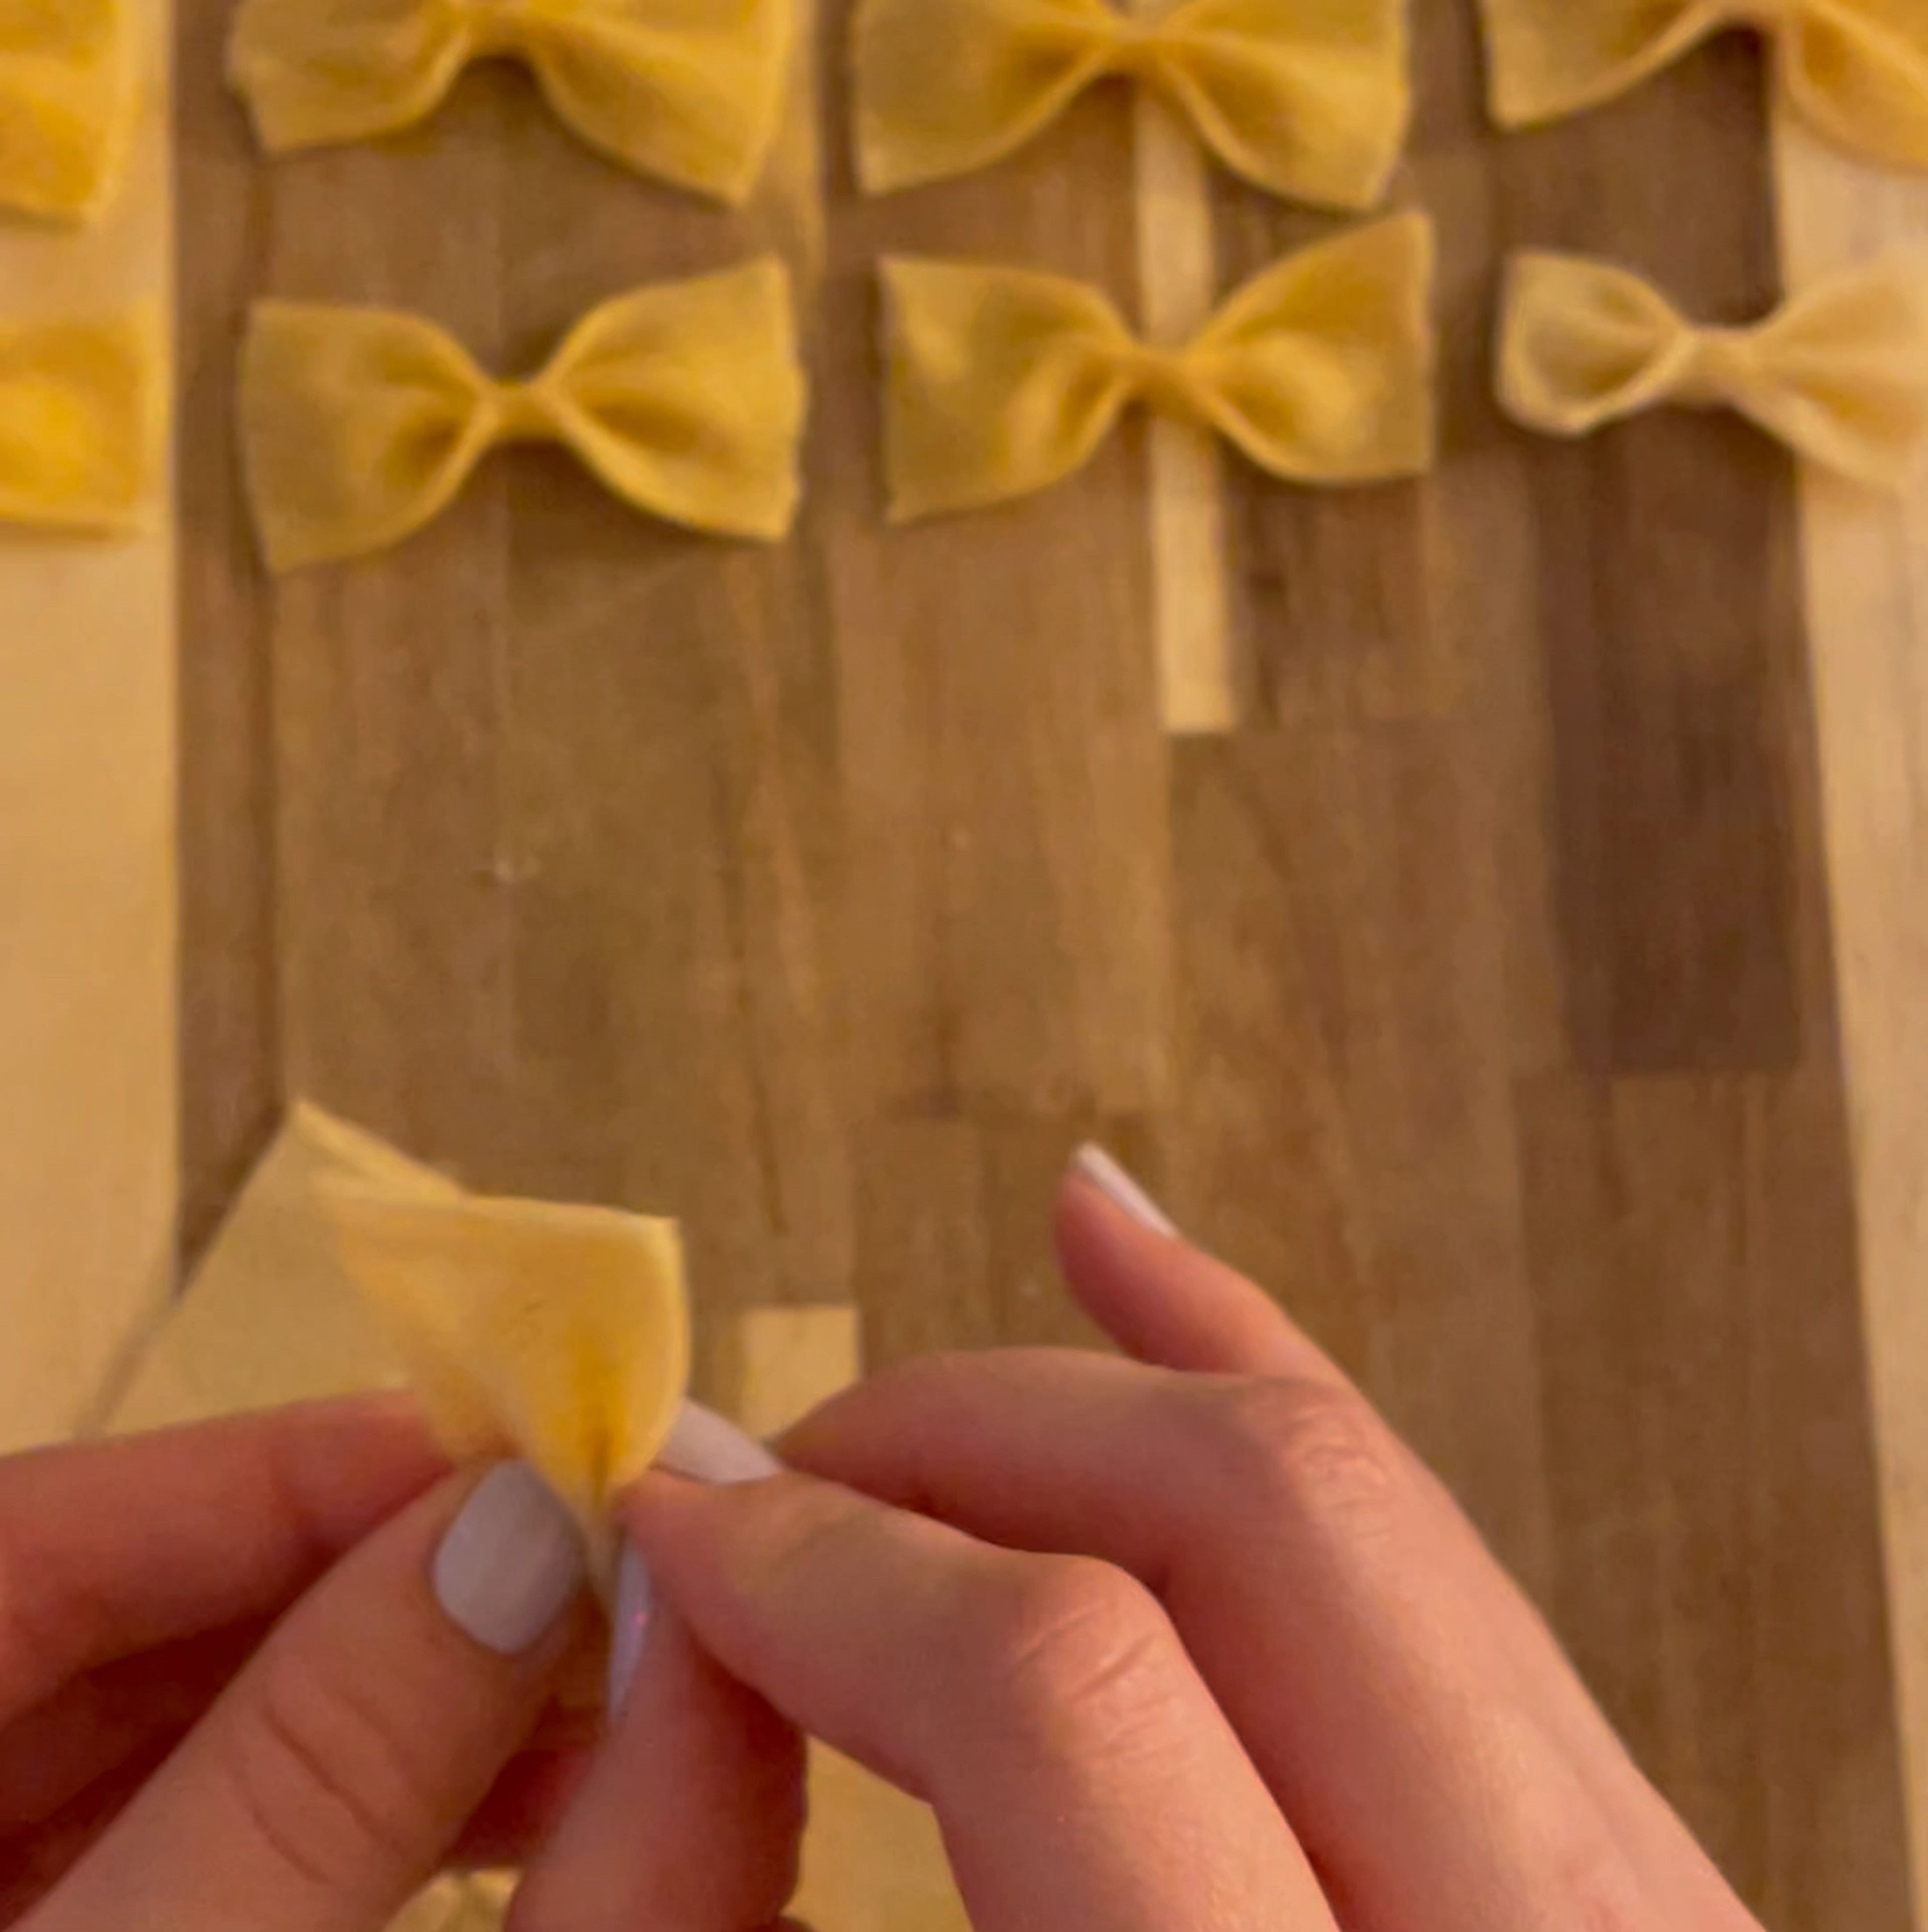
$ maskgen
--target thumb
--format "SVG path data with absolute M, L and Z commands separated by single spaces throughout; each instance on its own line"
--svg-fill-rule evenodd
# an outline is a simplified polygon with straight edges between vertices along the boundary
M 524 1463 L 506 1462 L 445 1481 L 359 1545 L 295 1606 L 163 1768 L 42 1906 L 35 1932 L 376 1932 L 440 1864 L 460 1827 L 532 1729 L 581 1616 L 584 1560 L 575 1528 L 560 1503 Z

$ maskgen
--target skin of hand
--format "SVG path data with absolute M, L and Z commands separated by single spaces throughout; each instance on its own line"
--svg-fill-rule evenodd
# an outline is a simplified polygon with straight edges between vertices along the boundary
M 663 1777 L 664 1688 L 683 1676 L 690 1640 L 781 1714 L 934 1806 L 977 1932 L 1759 1932 L 1757 1926 L 1611 1730 L 1547 1628 L 1441 1486 L 1337 1369 L 1256 1287 L 1186 1243 L 1114 1165 L 1087 1150 L 1061 1192 L 1056 1234 L 1067 1282 L 1128 1358 L 1039 1349 L 931 1358 L 878 1376 L 830 1402 L 783 1439 L 782 1457 L 706 1485 L 652 1474 L 628 1498 L 631 1604 L 653 1601 L 653 1625 L 607 1750 L 523 1884 L 514 1932 L 740 1932 L 774 1922 L 788 1894 L 779 1831 L 739 1800 L 700 1866 L 714 1880 L 664 1888 L 676 1854 L 634 1798 L 642 1776 Z M 683 1774 L 727 1792 L 732 1768 L 682 1752 Z
M 450 1856 L 484 1862 L 523 1854 L 578 1782 L 599 1726 L 595 1647 L 574 1529 L 520 1464 L 451 1474 L 409 1406 L 385 1397 L 325 1402 L 118 1441 L 39 1451 L 0 1461 L 0 1924 L 49 1932 L 194 1927 L 200 1932 L 373 1932 Z
M 1550 1634 L 1440 1486 L 1328 1360 L 1254 1286 L 1184 1242 L 1114 1167 L 1084 1156 L 1060 1195 L 1057 1245 L 1072 1290 L 1129 1358 L 1032 1349 L 930 1360 L 874 1378 L 808 1418 L 781 1444 L 786 1467 L 708 1417 L 627 1499 L 619 1716 L 600 1744 L 581 1679 L 601 1667 L 573 1532 L 522 1465 L 449 1474 L 408 1408 L 382 1399 L 328 1404 L 0 1462 L 0 1923 L 40 1932 L 373 1932 L 445 1862 L 529 1859 L 512 1932 L 747 1932 L 777 1924 L 796 1881 L 804 1731 L 820 1736 L 934 1807 L 978 1932 L 1759 1932 L 1596 1709 Z
M 0 1926 L 37 1932 L 381 1932 L 416 1888 L 444 1868 L 523 1863 L 552 1834 L 603 1742 L 607 1645 L 602 1619 L 589 1605 L 581 1538 L 560 1502 L 520 1462 L 451 1472 L 411 1404 L 379 1396 L 334 1401 L 0 1460 Z M 647 1816 L 664 1858 L 666 1899 L 697 1864 L 706 1906 L 737 1895 L 706 1874 L 703 1853 L 725 1846 L 754 1896 L 788 1895 L 802 1828 L 802 1750 L 796 1731 L 695 1648 L 665 1614 L 651 1630 L 649 1666 L 631 1707 L 670 1743 L 628 1777 L 624 1802 Z M 675 1438 L 686 1468 L 714 1479 L 742 1455 L 768 1456 L 720 1418 L 688 1407 Z

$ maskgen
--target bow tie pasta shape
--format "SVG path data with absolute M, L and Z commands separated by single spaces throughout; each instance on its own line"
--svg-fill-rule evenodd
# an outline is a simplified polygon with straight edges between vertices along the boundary
M 973 171 L 1005 157 L 1036 137 L 1088 87 L 1107 77 L 1129 77 L 1168 98 L 1228 168 L 1274 194 L 1345 209 L 1364 209 L 1380 201 L 1404 141 L 1411 109 L 1406 0 L 1186 0 L 1156 18 L 1133 17 L 1108 0 L 862 0 L 853 30 L 857 157 L 862 184 L 877 193 Z
M 138 104 L 134 34 L 126 0 L 0 0 L 0 206 L 37 216 L 80 220 L 97 214 L 118 184 L 128 149 Z
M 276 302 L 256 305 L 243 347 L 240 392 L 245 482 L 265 556 L 277 572 L 369 551 L 397 542 L 445 508 L 490 447 L 518 440 L 561 442 L 613 493 L 642 511 L 703 531 L 774 541 L 789 530 L 799 494 L 799 461 L 805 398 L 787 272 L 773 257 L 718 274 L 637 291 L 596 308 L 570 333 L 546 369 L 527 382 L 494 382 L 444 332 L 420 320 L 385 310 Z
M 795 29 L 796 0 L 241 0 L 228 52 L 230 80 L 249 105 L 260 140 L 271 152 L 365 140 L 420 122 L 435 110 L 468 63 L 481 57 L 512 57 L 527 65 L 554 112 L 584 141 L 629 168 L 733 205 L 745 200 L 761 172 L 778 124 Z
M 1510 264 L 1499 346 L 1498 388 L 1503 405 L 1517 421 L 1551 434 L 1574 436 L 1657 405 L 1732 407 L 1813 460 L 1859 482 L 1897 488 L 1911 479 L 1928 444 L 1928 261 L 1914 255 L 1891 258 L 1832 279 L 1789 302 L 1776 316 L 1752 328 L 1697 328 L 1639 277 L 1604 262 L 1549 254 L 1525 253 Z
M 1780 87 L 1792 106 L 1817 131 L 1845 148 L 1891 165 L 1928 169 L 1928 6 L 1921 0 L 1483 0 L 1492 115 L 1504 127 L 1557 119 L 1624 94 L 1720 31 L 1742 25 L 1759 29 L 1771 42 Z
M 382 1322 L 443 1446 L 456 1458 L 512 1451 L 524 1456 L 562 1496 L 584 1530 L 600 1574 L 606 1576 L 613 1547 L 609 1514 L 616 1492 L 648 1468 L 670 1431 L 688 1380 L 689 1332 L 681 1244 L 676 1223 L 607 1209 L 487 1198 L 451 1187 L 446 1198 L 358 1177 L 319 1179 L 315 1202 L 345 1270 Z
M 1270 474 L 1303 483 L 1345 484 L 1414 476 L 1430 466 L 1435 449 L 1430 289 L 1433 247 L 1430 224 L 1414 214 L 1393 218 L 1306 249 L 1260 274 L 1233 296 L 1190 344 L 1171 349 L 1142 345 L 1098 292 L 1053 275 L 1001 267 L 898 258 L 883 265 L 889 337 L 886 417 L 886 460 L 892 518 L 899 521 L 993 504 L 1041 490 L 1079 470 L 1134 400 L 1216 430 Z
M 142 528 L 150 521 L 160 496 L 165 440 L 164 356 L 157 316 L 144 311 L 103 321 L 57 321 L 19 326 L 0 325 L 0 520 L 47 530 L 116 535 Z

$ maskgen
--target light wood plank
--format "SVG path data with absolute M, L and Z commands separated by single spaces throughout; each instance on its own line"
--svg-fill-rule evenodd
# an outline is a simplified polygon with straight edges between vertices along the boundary
M 846 1932 L 968 1932 L 969 1923 L 951 1877 L 943 1841 L 931 1810 L 827 1747 L 812 1743 L 808 1768 L 809 1825 L 804 1845 L 801 1881 L 791 1911 L 803 1922 Z M 774 1434 L 856 1379 L 862 1371 L 858 1310 L 847 1304 L 806 1309 L 751 1309 L 736 1322 L 736 1420 L 759 1436 Z
M 176 1177 L 174 518 L 169 501 L 154 532 L 127 541 L 0 533 L 0 1450 L 66 1432 L 90 1415 L 97 1390 L 136 1326 L 173 1282 Z M 170 314 L 172 200 L 168 76 L 162 0 L 143 0 L 129 22 L 141 40 L 145 102 L 126 184 L 97 224 L 76 230 L 0 218 L 0 314 L 9 320 L 115 312 L 139 301 Z
M 1221 450 L 1211 430 L 1161 416 L 1151 422 L 1147 436 L 1148 506 L 1155 634 L 1162 721 L 1174 736 L 1221 733 L 1232 728 L 1237 716 Z M 1141 325 L 1149 342 L 1169 346 L 1185 343 L 1207 321 L 1216 302 L 1217 278 L 1209 160 L 1194 131 L 1155 93 L 1141 88 L 1134 107 L 1134 163 Z M 1168 0 L 1138 0 L 1141 13 L 1163 12 Z
M 1916 1898 L 1928 1900 L 1928 478 L 1903 499 L 1884 502 L 1811 471 L 1803 478 L 1805 570 L 1840 1007 L 1855 1144 L 1861 1290 L 1876 1421 Z M 1880 174 L 1828 148 L 1785 118 L 1776 130 L 1783 258 L 1792 289 L 1894 248 L 1928 248 L 1928 182 Z

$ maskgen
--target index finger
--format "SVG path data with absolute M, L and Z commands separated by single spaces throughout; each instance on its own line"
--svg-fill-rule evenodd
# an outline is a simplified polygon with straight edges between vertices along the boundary
M 78 1673 L 154 1646 L 277 1610 L 344 1551 L 435 1481 L 447 1467 L 412 1407 L 400 1397 L 373 1396 L 331 1400 L 122 1438 L 37 1450 L 0 1461 L 0 1724 L 27 1709 Z
M 1090 1561 L 1018 1554 L 808 1478 L 790 1476 L 713 1489 L 658 1475 L 643 1480 L 625 1505 L 628 1523 L 661 1588 L 706 1650 L 792 1720 L 934 1807 L 972 1923 L 988 1932 L 1045 1925 L 1165 1932 L 1262 1925 L 1284 1932 L 1334 1932 L 1312 1868 L 1154 1599 L 1120 1571 Z

